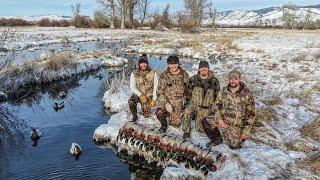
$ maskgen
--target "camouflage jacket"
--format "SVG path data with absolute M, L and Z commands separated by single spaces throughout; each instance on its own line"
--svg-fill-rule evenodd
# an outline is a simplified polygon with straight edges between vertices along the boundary
M 176 100 L 181 99 L 185 97 L 185 93 L 186 85 L 189 79 L 189 75 L 180 67 L 180 71 L 179 74 L 175 75 L 170 73 L 168 69 L 162 73 L 159 79 L 159 83 L 157 93 L 160 100 L 160 104 L 161 104 L 168 101 L 168 99 L 172 100 Z
M 139 69 L 134 70 L 133 73 L 136 82 L 136 86 L 137 88 L 140 92 L 148 97 L 152 96 L 153 94 L 154 83 L 155 71 L 150 68 L 149 68 L 145 71 L 143 71 L 138 68 Z
M 239 127 L 239 128 L 243 129 L 243 133 L 248 135 L 254 122 L 255 118 L 255 103 L 253 95 L 243 82 L 241 82 L 239 91 L 235 93 L 232 93 L 229 88 L 229 86 L 224 87 L 222 91 L 218 95 L 215 103 L 217 107 L 215 111 L 215 120 L 223 119 L 227 125 Z
M 199 74 L 197 74 L 191 77 L 188 83 L 187 88 L 186 98 L 187 104 L 190 102 L 201 107 L 207 108 L 211 108 L 215 101 L 218 94 L 220 90 L 220 85 L 218 80 L 214 75 L 212 71 L 209 71 L 209 75 L 207 79 L 202 79 Z

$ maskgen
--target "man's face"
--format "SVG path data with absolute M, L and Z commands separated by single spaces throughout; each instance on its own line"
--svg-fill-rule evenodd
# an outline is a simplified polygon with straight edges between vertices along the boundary
M 169 71 L 173 73 L 177 71 L 179 67 L 179 64 L 168 64 L 169 70 Z
M 201 67 L 199 70 L 201 76 L 207 76 L 209 71 L 209 68 L 205 67 Z
M 139 65 L 140 69 L 144 71 L 145 70 L 147 69 L 148 65 L 147 63 L 140 63 Z
M 240 79 L 238 78 L 232 77 L 234 78 L 231 78 L 229 79 L 229 83 L 231 87 L 231 88 L 235 88 L 239 86 L 240 84 Z

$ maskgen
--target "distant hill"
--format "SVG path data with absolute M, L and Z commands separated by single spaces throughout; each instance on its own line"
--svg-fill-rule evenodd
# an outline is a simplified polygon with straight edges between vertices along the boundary
M 216 20 L 217 25 L 227 27 L 234 26 L 247 27 L 258 26 L 256 25 L 265 26 L 283 26 L 284 24 L 283 15 L 283 11 L 281 7 L 270 7 L 256 10 L 250 10 L 230 11 L 218 12 L 217 15 L 217 22 Z M 317 5 L 303 6 L 297 6 L 289 12 L 294 15 L 296 21 L 304 21 L 309 12 L 310 20 L 315 21 L 320 20 L 320 4 Z M 204 20 L 203 24 L 210 24 L 210 18 Z

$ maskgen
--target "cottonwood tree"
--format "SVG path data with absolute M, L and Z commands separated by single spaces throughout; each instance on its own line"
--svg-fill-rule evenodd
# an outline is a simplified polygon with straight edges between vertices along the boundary
M 140 23 L 141 27 L 143 25 L 146 18 L 148 14 L 148 9 L 151 2 L 150 0 L 139 0 L 138 3 L 138 11 Z
M 134 11 L 138 4 L 138 0 L 127 0 L 126 6 L 127 10 L 126 13 L 127 11 L 127 17 L 129 26 L 132 28 L 134 28 Z
M 210 17 L 212 25 L 212 29 L 214 30 L 215 28 L 216 20 L 216 16 L 217 12 L 212 2 L 211 1 L 207 4 L 208 12 L 208 16 Z
M 120 28 L 122 29 L 125 29 L 126 26 L 125 25 L 126 18 L 127 4 L 128 0 L 118 0 L 120 11 L 120 22 L 121 20 L 120 24 Z
M 113 29 L 115 28 L 115 23 L 116 9 L 116 5 L 114 0 L 97 0 L 97 3 L 104 9 L 106 9 L 104 10 L 110 13 L 106 13 L 110 16 L 110 28 Z
M 208 2 L 208 0 L 184 0 L 184 3 L 185 9 L 189 14 L 192 19 L 197 27 L 200 27 L 202 20 L 204 17 L 204 11 L 206 6 Z

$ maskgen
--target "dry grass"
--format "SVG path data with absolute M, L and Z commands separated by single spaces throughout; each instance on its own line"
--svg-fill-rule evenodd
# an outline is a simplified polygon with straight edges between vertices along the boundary
M 288 73 L 290 74 L 286 74 L 285 76 L 288 80 L 289 83 L 298 81 L 299 79 L 300 81 L 300 75 L 296 73 Z
M 288 143 L 286 143 L 286 145 L 287 149 L 292 151 L 296 151 L 308 153 L 313 151 L 317 151 L 317 148 L 308 143 L 301 140 L 294 140 L 296 141 L 292 141 Z
M 263 102 L 263 103 L 269 106 L 272 106 L 279 105 L 283 104 L 283 102 L 281 98 L 279 97 L 281 96 L 274 96 L 276 97 L 266 99 L 261 101 Z
M 312 139 L 316 141 L 320 142 L 320 116 L 318 116 L 315 120 L 315 121 L 310 124 L 306 125 L 301 129 L 300 130 L 300 131 L 302 135 L 302 136 L 311 138 Z
M 51 70 L 55 71 L 59 70 L 63 68 L 70 67 L 75 67 L 77 63 L 75 61 L 72 57 L 71 53 L 69 52 L 61 52 L 63 53 L 56 54 L 50 57 L 44 65 L 44 69 L 47 70 Z
M 301 54 L 300 54 L 292 59 L 292 62 L 297 62 L 306 61 L 307 59 L 307 54 L 305 53 Z
M 268 106 L 266 107 L 256 109 L 256 120 L 254 126 L 259 127 L 263 126 L 262 125 L 262 122 L 269 122 L 267 123 L 277 121 L 277 116 L 276 112 L 273 108 L 273 107 Z
M 319 175 L 320 175 L 320 151 L 319 151 L 315 153 L 303 160 L 298 162 L 298 164 L 297 162 L 298 167 L 310 170 L 315 173 Z

